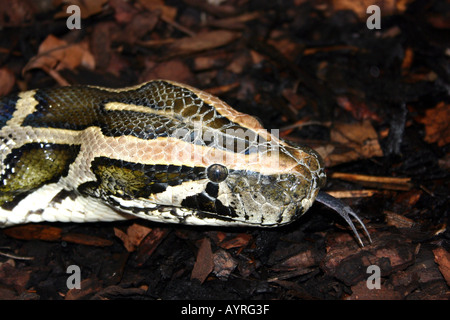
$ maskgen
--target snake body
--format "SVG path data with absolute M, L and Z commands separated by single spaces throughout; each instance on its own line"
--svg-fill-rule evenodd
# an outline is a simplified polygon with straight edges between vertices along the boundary
M 118 89 L 89 86 L 76 86 L 31 90 L 0 99 L 0 227 L 44 221 L 86 222 L 119 220 L 136 217 L 162 222 L 202 225 L 233 225 L 274 227 L 292 222 L 308 210 L 327 180 L 320 156 L 309 147 L 294 147 L 263 128 L 254 117 L 238 112 L 216 97 L 187 85 L 165 80 L 155 80 L 137 86 Z M 355 231 L 347 214 L 347 220 Z

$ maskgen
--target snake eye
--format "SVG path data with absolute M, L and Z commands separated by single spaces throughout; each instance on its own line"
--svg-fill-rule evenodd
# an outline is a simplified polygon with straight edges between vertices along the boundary
M 227 177 L 228 175 L 228 171 L 226 167 L 220 164 L 213 164 L 207 168 L 207 176 L 212 182 L 217 183 L 224 181 Z

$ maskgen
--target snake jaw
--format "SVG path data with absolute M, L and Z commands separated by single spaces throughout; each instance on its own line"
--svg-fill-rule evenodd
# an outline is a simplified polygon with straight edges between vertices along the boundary
M 356 220 L 362 227 L 370 243 L 373 243 L 369 233 L 366 228 L 364 224 L 358 216 L 349 206 L 345 204 L 340 200 L 320 190 L 317 196 L 316 200 L 321 203 L 337 212 L 347 223 L 351 228 L 361 247 L 364 247 L 362 240 L 357 231 L 350 217 L 351 216 L 356 219 Z

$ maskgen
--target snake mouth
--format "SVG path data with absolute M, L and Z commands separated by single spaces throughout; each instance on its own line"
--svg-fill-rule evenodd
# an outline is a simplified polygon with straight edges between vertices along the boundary
M 290 174 L 264 176 L 251 172 L 241 172 L 231 171 L 226 180 L 217 184 L 209 182 L 203 191 L 183 200 L 181 206 L 202 212 L 203 216 L 214 217 L 219 220 L 225 220 L 232 221 L 236 224 L 249 225 L 258 225 L 266 227 L 277 226 L 290 223 L 303 214 L 313 204 L 316 192 L 315 184 L 298 175 Z

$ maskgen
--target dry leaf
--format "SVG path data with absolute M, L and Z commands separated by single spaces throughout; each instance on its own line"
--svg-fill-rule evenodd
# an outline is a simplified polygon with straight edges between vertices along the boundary
M 153 229 L 137 224 L 133 224 L 127 228 L 126 233 L 121 230 L 117 228 L 114 228 L 114 232 L 117 237 L 122 240 L 123 243 L 128 252 L 132 252 L 135 251 L 142 241 Z
M 249 242 L 252 238 L 252 236 L 248 234 L 244 233 L 240 233 L 242 234 L 239 234 L 235 237 L 227 241 L 220 243 L 219 246 L 225 249 L 229 249 L 239 247 L 245 247 Z
M 30 60 L 24 68 L 23 73 L 34 68 L 40 68 L 45 70 L 55 68 L 59 61 L 63 60 L 65 55 L 64 51 L 68 46 L 66 42 L 52 35 L 48 35 L 47 37 L 41 44 L 38 51 L 38 55 L 37 55 L 30 59 Z
M 435 262 L 439 265 L 439 269 L 442 274 L 444 277 L 448 285 L 450 286 L 450 253 L 445 250 L 446 249 L 440 248 L 438 248 L 433 250 L 433 251 L 435 258 Z
M 415 225 L 414 221 L 404 216 L 391 211 L 385 210 L 384 209 L 384 213 L 386 217 L 386 221 L 387 225 L 393 226 L 399 228 L 411 228 Z
M 167 54 L 172 56 L 176 55 L 191 54 L 197 52 L 214 49 L 225 45 L 233 41 L 239 37 L 240 33 L 223 30 L 214 31 L 201 33 L 193 37 L 186 37 L 178 40 L 174 42 L 168 47 Z
M 284 271 L 291 270 L 305 269 L 313 266 L 318 263 L 317 258 L 312 250 L 305 250 L 295 255 L 290 257 L 278 264 L 273 268 L 276 270 L 280 270 Z
M 367 120 L 362 122 L 349 124 L 345 123 L 341 123 L 335 124 L 334 128 L 331 131 L 331 139 L 332 143 L 326 146 L 316 148 L 316 151 L 323 157 L 326 166 L 331 166 L 356 160 L 383 156 L 383 153 L 379 144 L 377 134 L 370 122 Z
M 209 21 L 208 24 L 209 26 L 213 26 L 220 29 L 231 29 L 235 30 L 240 29 L 245 29 L 246 27 L 246 22 L 247 22 L 258 19 L 262 16 L 262 12 L 249 12 L 238 16 L 234 16 L 227 18 L 220 19 L 214 20 Z
M 23 240 L 34 240 L 53 241 L 57 241 L 61 239 L 61 235 L 62 231 L 61 228 L 53 227 L 44 225 L 36 224 L 29 224 L 23 225 L 16 226 L 9 228 L 3 230 L 3 233 L 13 238 Z
M 76 44 L 69 44 L 65 41 L 58 38 L 50 34 L 41 44 L 38 51 L 38 55 L 34 56 L 23 69 L 23 73 L 35 68 L 44 70 L 46 72 L 54 76 L 50 71 L 57 71 L 65 69 L 69 69 L 72 70 L 80 66 L 91 70 L 95 69 L 95 61 L 93 56 L 90 52 L 86 41 Z
M 148 234 L 141 242 L 138 249 L 134 260 L 137 266 L 142 266 L 153 253 L 170 231 L 170 229 L 166 228 L 154 228 Z
M 450 115 L 450 104 L 445 104 L 444 102 L 440 102 L 435 108 L 427 110 L 425 116 L 417 119 L 417 121 L 424 124 L 426 133 L 425 141 L 429 143 L 433 143 L 437 142 L 438 146 L 441 147 L 449 143 L 450 143 L 450 127 L 449 123 Z
M 99 237 L 86 234 L 74 233 L 63 234 L 61 240 L 67 242 L 81 244 L 91 246 L 103 247 L 110 246 L 114 243 L 113 242 L 107 239 Z
M 73 288 L 68 291 L 65 296 L 65 300 L 79 300 L 86 299 L 90 296 L 102 289 L 102 285 L 101 282 L 96 278 L 93 277 L 82 280 L 80 284 L 81 289 L 75 288 Z
M 201 242 L 197 255 L 195 264 L 191 275 L 191 279 L 196 279 L 203 283 L 206 279 L 209 274 L 213 271 L 214 267 L 213 257 L 210 240 L 207 238 L 203 238 Z

